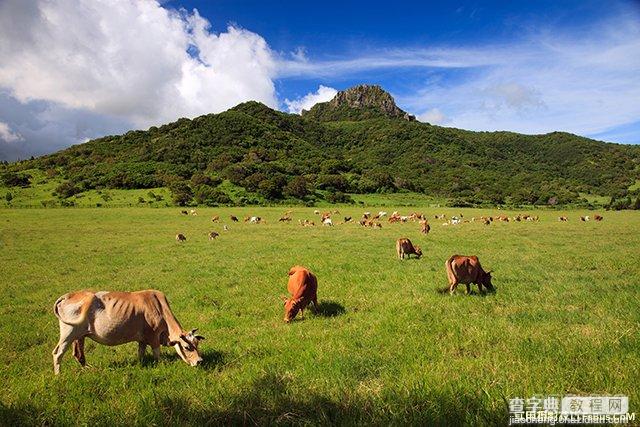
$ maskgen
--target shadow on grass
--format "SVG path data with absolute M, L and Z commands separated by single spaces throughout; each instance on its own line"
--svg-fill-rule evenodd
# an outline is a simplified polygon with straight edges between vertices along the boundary
M 465 289 L 463 284 L 463 287 L 458 286 L 453 295 L 473 296 L 478 297 L 486 297 L 495 295 L 497 291 L 496 288 L 482 292 L 480 292 L 472 286 L 470 293 L 465 295 Z M 443 288 L 436 288 L 436 292 L 442 295 L 449 295 L 449 290 L 448 286 Z
M 77 424 L 100 425 L 170 425 L 191 426 L 214 425 L 422 425 L 452 426 L 473 425 L 506 425 L 508 421 L 506 404 L 501 401 L 493 401 L 482 394 L 448 388 L 436 389 L 427 386 L 398 390 L 391 389 L 381 395 L 358 394 L 348 389 L 321 392 L 316 388 L 301 390 L 299 384 L 293 387 L 291 376 L 267 371 L 242 390 L 226 393 L 212 401 L 205 402 L 196 396 L 157 394 L 151 399 L 140 400 L 137 404 L 133 417 L 131 412 L 92 413 L 87 419 L 76 419 Z M 11 406 L 0 403 L 0 425 L 62 425 L 69 422 L 65 409 L 54 405 L 40 408 L 24 401 Z
M 208 349 L 201 352 L 202 362 L 197 368 L 207 370 L 215 370 L 225 365 L 225 354 L 216 350 L 208 350 Z M 156 362 L 151 354 L 147 352 L 144 357 L 141 364 L 137 357 L 132 355 L 131 359 L 113 361 L 109 363 L 109 366 L 113 368 L 118 368 L 140 366 L 144 368 L 153 368 L 156 364 Z M 185 362 L 180 358 L 176 352 L 169 348 L 169 350 L 161 352 L 159 360 L 164 362 L 184 364 Z
M 323 317 L 333 317 L 337 316 L 342 315 L 347 311 L 344 306 L 334 301 L 324 300 L 319 303 L 316 311 L 316 315 Z
M 169 420 L 169 424 L 182 425 L 377 425 L 438 425 L 447 426 L 470 425 L 504 425 L 508 422 L 506 408 L 502 404 L 494 405 L 480 394 L 448 391 L 444 393 L 423 389 L 395 394 L 385 394 L 385 398 L 352 394 L 324 394 L 311 390 L 293 392 L 289 386 L 291 379 L 274 373 L 266 373 L 242 393 L 227 398 L 216 406 L 208 407 L 191 403 L 187 398 L 159 397 L 150 409 L 162 420 Z

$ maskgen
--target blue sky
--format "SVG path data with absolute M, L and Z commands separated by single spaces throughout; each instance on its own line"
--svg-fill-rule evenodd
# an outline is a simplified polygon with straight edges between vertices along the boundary
M 509 130 L 526 133 L 542 133 L 561 130 L 612 142 L 640 144 L 640 1 L 432 2 L 316 2 L 108 0 L 85 1 L 4 0 L 0 2 L 0 86 L 0 158 L 9 159 L 44 153 L 101 136 L 227 109 L 243 101 L 255 99 L 275 108 L 294 113 L 331 98 L 337 91 L 359 83 L 378 83 L 394 95 L 399 106 L 426 122 L 475 130 Z

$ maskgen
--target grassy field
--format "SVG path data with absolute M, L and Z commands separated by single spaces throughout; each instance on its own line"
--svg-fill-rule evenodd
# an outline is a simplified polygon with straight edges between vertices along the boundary
M 316 219 L 311 208 L 293 208 L 294 224 L 276 222 L 284 208 L 240 208 L 198 209 L 199 216 L 180 216 L 180 208 L 66 209 L 0 209 L 0 381 L 0 425 L 268 424 L 376 424 L 505 425 L 508 419 L 508 399 L 535 395 L 628 394 L 631 410 L 638 412 L 640 397 L 640 264 L 640 212 L 605 212 L 602 223 L 578 221 L 582 211 L 541 211 L 539 223 L 465 224 L 447 227 L 432 218 L 432 233 L 421 237 L 416 223 L 387 225 L 380 230 L 364 229 L 355 224 L 309 228 L 298 227 L 297 219 Z M 208 339 L 202 343 L 204 365 L 193 369 L 180 360 L 173 349 L 163 348 L 160 363 L 138 364 L 136 343 L 110 348 L 87 340 L 87 368 L 83 369 L 66 353 L 59 378 L 53 375 L 51 353 L 58 339 L 58 325 L 51 308 L 58 295 L 85 288 L 96 290 L 136 290 L 154 288 L 165 292 L 178 319 L 187 330 L 196 327 Z M 497 292 L 488 296 L 438 293 L 446 284 L 444 261 L 453 253 L 478 255 L 485 269 L 492 269 Z M 296 263 L 309 267 L 319 278 L 320 313 L 285 325 L 279 296 L 286 292 L 287 270 Z M 396 260 L 394 244 L 397 237 L 408 237 L 424 248 L 423 259 Z M 229 214 L 266 216 L 265 226 L 226 222 Z M 426 214 L 464 212 L 465 219 L 488 211 L 423 208 Z M 362 208 L 341 208 L 341 215 L 361 216 Z M 210 222 L 212 214 L 219 214 L 231 230 Z M 187 243 L 177 244 L 173 238 L 178 231 L 187 235 Z M 205 235 L 213 229 L 222 235 L 211 243 Z M 567 224 L 556 221 L 563 213 L 571 218 Z

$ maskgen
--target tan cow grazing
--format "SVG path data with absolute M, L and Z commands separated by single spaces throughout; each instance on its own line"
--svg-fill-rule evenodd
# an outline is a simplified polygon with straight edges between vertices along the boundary
M 182 233 L 178 233 L 176 236 L 176 241 L 179 243 L 185 242 L 186 241 L 186 237 Z
M 559 219 L 560 222 L 567 222 L 568 220 L 569 219 L 565 216 L 560 216 Z
M 409 259 L 411 254 L 415 254 L 418 259 L 422 256 L 422 251 L 420 247 L 416 245 L 414 246 L 410 240 L 406 238 L 399 238 L 396 243 L 396 247 L 397 255 L 399 259 L 404 259 L 406 255 Z
M 220 218 L 219 219 L 219 215 L 216 215 L 212 217 L 211 221 L 215 223 L 216 222 L 218 222 Z
M 299 311 L 303 314 L 304 309 L 312 302 L 314 307 L 313 311 L 316 312 L 318 308 L 317 299 L 317 280 L 316 276 L 303 266 L 293 266 L 289 272 L 289 279 L 287 288 L 290 295 L 289 298 L 283 296 L 285 311 L 284 321 L 288 323 L 293 320 Z
M 603 219 L 603 217 L 601 215 L 597 214 L 594 215 L 594 220 L 598 222 L 602 221 Z
M 466 284 L 466 294 L 471 293 L 470 284 L 477 284 L 480 292 L 483 292 L 483 287 L 491 291 L 495 290 L 491 282 L 491 273 L 483 271 L 477 256 L 470 256 L 452 255 L 445 263 L 446 270 L 449 283 L 449 291 L 452 295 L 459 283 Z
M 219 236 L 219 233 L 213 231 L 209 233 L 208 232 L 208 236 L 209 240 L 213 240 Z
M 423 220 L 419 222 L 419 223 L 421 227 L 421 230 L 420 230 L 422 234 L 428 234 L 430 231 L 430 226 L 428 222 L 428 220 Z
M 59 374 L 61 359 L 71 344 L 74 356 L 82 366 L 85 366 L 84 343 L 85 338 L 89 338 L 98 343 L 113 346 L 136 341 L 138 345 L 138 354 L 141 362 L 147 345 L 151 346 L 155 361 L 159 358 L 161 345 L 174 347 L 181 358 L 192 367 L 198 365 L 202 360 L 198 351 L 198 344 L 205 338 L 196 334 L 197 328 L 187 333 L 182 327 L 171 311 L 168 301 L 162 291 L 150 290 L 134 292 L 92 292 L 87 290 L 66 294 L 57 299 L 54 305 L 54 313 L 59 320 L 60 336 L 58 344 L 53 351 L 54 374 Z

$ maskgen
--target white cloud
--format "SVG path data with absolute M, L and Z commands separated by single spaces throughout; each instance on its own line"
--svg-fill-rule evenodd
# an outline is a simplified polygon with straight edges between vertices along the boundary
M 12 143 L 24 140 L 24 138 L 19 133 L 13 132 L 7 123 L 0 122 L 0 139 L 8 143 Z
M 208 21 L 196 13 L 169 11 L 153 0 L 99 0 L 85 1 L 59 0 L 54 2 L 30 0 L 5 0 L 0 6 L 0 86 L 21 102 L 42 100 L 58 104 L 66 108 L 83 110 L 123 118 L 141 127 L 174 120 L 182 116 L 191 117 L 202 114 L 221 111 L 248 100 L 257 100 L 274 107 L 278 104 L 272 79 L 275 73 L 274 55 L 261 36 L 234 26 L 219 34 L 211 32 Z
M 328 101 L 334 98 L 337 93 L 337 90 L 333 88 L 320 85 L 316 92 L 309 93 L 303 97 L 295 100 L 291 100 L 285 99 L 284 103 L 290 113 L 300 114 L 302 110 L 308 110 L 316 104 L 322 102 Z
M 440 124 L 446 121 L 445 115 L 437 108 L 433 108 L 417 116 L 417 119 L 422 122 L 433 124 Z

